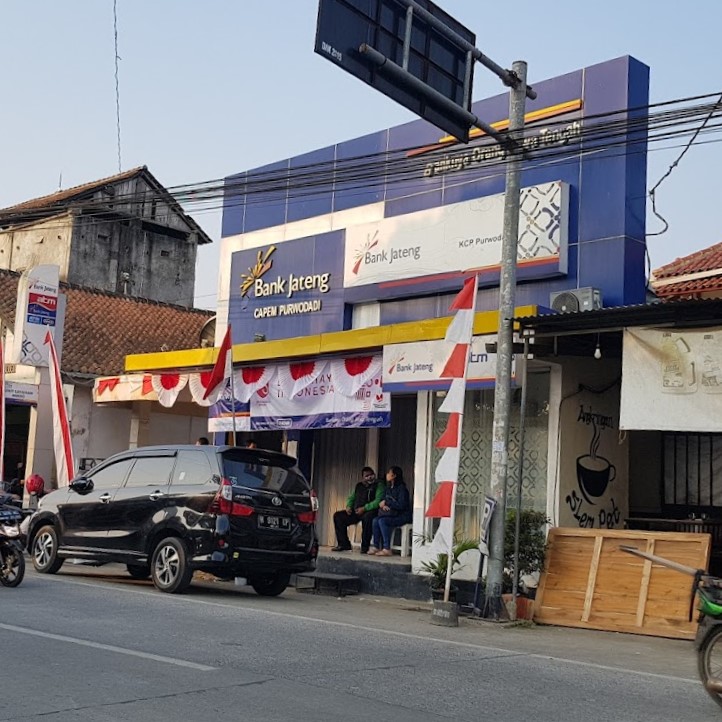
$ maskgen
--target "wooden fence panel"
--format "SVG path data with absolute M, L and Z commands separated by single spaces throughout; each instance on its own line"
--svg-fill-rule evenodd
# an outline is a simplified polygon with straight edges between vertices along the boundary
M 553 528 L 549 534 L 545 563 L 535 603 L 534 620 L 541 623 L 687 639 L 694 639 L 696 628 L 696 612 L 691 622 L 689 616 L 692 578 L 677 571 L 622 551 L 619 546 L 627 545 L 694 568 L 706 569 L 709 561 L 711 538 L 710 534 L 621 530 Z

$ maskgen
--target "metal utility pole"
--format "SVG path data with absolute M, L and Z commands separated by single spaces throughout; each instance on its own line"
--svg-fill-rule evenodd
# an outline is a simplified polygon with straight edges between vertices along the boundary
M 517 142 L 507 157 L 502 246 L 502 255 L 500 285 L 494 414 L 493 422 L 490 494 L 496 501 L 496 510 L 491 519 L 489 553 L 486 592 L 487 607 L 492 618 L 499 618 L 502 603 L 501 594 L 504 565 L 504 539 L 506 512 L 509 425 L 511 405 L 511 375 L 513 348 L 513 319 L 515 306 L 516 272 L 520 199 L 520 183 L 522 156 L 522 132 L 524 125 L 527 66 L 525 61 L 515 61 L 511 70 L 516 79 L 510 90 L 509 133 L 511 140 Z

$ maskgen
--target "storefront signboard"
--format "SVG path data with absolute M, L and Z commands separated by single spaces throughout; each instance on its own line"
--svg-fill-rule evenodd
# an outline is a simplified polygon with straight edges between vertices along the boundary
M 344 284 L 346 288 L 376 284 L 398 285 L 405 280 L 468 272 L 472 269 L 497 273 L 501 258 L 504 194 L 499 194 L 420 211 L 347 228 L 344 267 Z M 536 276 L 547 276 L 566 272 L 569 209 L 567 184 L 557 181 L 522 189 L 521 197 L 518 255 L 518 266 L 534 268 Z
M 5 388 L 5 398 L 8 403 L 33 405 L 38 403 L 38 385 L 11 381 L 6 381 Z
M 722 420 L 720 408 L 722 400 L 722 327 L 702 329 L 627 329 L 624 334 L 621 397 L 620 429 L 701 432 L 722 432 Z
M 386 345 L 383 352 L 383 387 L 385 392 L 395 392 L 429 390 L 444 390 L 449 388 L 450 379 L 441 379 L 440 374 L 452 351 L 454 344 L 443 340 L 439 341 Z M 495 379 L 496 355 L 486 351 L 486 344 L 497 342 L 495 334 L 474 337 L 469 353 L 469 360 L 467 384 L 468 388 L 486 388 L 494 386 Z M 512 371 L 512 382 L 514 379 L 514 365 Z
M 59 275 L 59 267 L 55 265 L 40 265 L 31 268 L 22 274 L 18 284 L 14 345 L 9 354 L 9 362 L 38 367 L 48 367 L 48 348 L 45 344 L 45 338 L 49 330 L 54 336 L 58 317 Z M 56 345 L 62 345 L 62 327 L 59 335 L 54 337 Z
M 269 340 L 344 330 L 345 322 L 345 308 L 343 296 L 343 236 L 341 232 L 331 232 L 278 244 L 272 244 L 236 252 L 232 256 L 231 272 L 232 284 L 230 296 L 229 319 L 233 329 L 233 343 L 244 343 L 260 339 Z

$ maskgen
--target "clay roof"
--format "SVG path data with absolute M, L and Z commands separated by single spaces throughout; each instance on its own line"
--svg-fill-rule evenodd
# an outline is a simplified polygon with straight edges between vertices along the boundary
M 91 193 L 107 185 L 129 179 L 147 168 L 140 166 L 115 175 L 89 182 L 53 193 L 25 201 L 20 203 L 0 210 L 0 216 L 13 215 L 22 211 L 42 209 L 52 206 L 57 206 L 65 201 L 73 200 L 85 194 Z
M 172 195 L 153 175 L 146 166 L 140 166 L 115 175 L 103 178 L 22 202 L 12 206 L 0 209 L 0 224 L 11 225 L 26 224 L 65 212 L 71 207 L 75 207 L 83 201 L 85 197 L 90 197 L 101 188 L 121 182 L 140 175 L 155 189 L 159 196 L 173 208 L 198 235 L 199 244 L 212 242 L 210 238 L 191 216 L 187 215 Z
M 655 270 L 651 284 L 657 295 L 663 298 L 672 296 L 677 297 L 693 297 L 718 291 L 722 292 L 722 242 L 678 259 Z
M 67 302 L 61 366 L 64 372 L 94 375 L 112 375 L 124 373 L 124 362 L 126 354 L 147 353 L 169 350 L 196 348 L 200 346 L 200 331 L 207 320 L 215 314 L 209 310 L 193 309 L 61 283 L 61 291 L 66 294 Z M 14 324 L 17 289 L 19 274 L 0 269 L 0 317 L 10 325 Z

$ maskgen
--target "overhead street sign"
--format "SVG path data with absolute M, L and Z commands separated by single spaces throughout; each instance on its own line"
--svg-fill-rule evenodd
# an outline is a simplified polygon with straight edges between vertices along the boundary
M 454 42 L 448 33 L 443 33 L 401 0 L 320 0 L 315 47 L 316 52 L 431 123 L 464 142 L 468 142 L 470 125 L 467 117 L 449 117 L 449 110 L 434 99 L 444 98 L 466 111 L 470 111 L 474 61 L 468 48 Z M 417 0 L 415 4 L 430 14 L 471 46 L 475 45 L 476 35 L 428 0 Z M 425 96 L 399 80 L 398 73 L 388 72 L 402 67 L 417 81 L 431 89 L 431 94 Z

